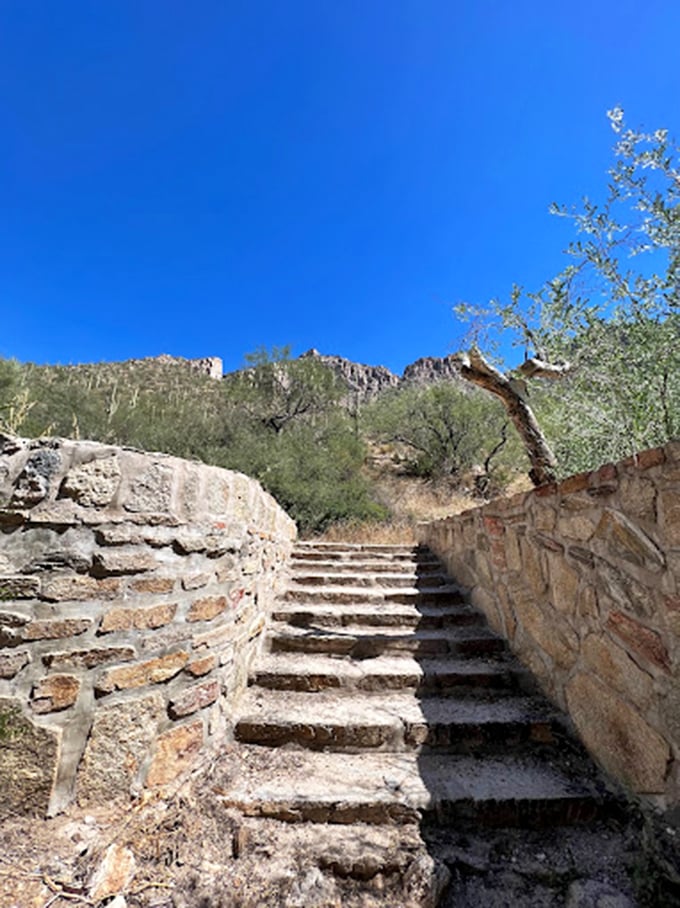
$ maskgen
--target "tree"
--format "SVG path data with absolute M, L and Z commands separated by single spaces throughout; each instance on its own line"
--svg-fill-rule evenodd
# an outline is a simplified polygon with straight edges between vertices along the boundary
M 475 347 L 460 357 L 462 376 L 500 397 L 519 431 L 532 465 L 530 476 L 536 485 L 551 481 L 557 473 L 557 459 L 527 399 L 531 382 L 538 378 L 544 387 L 531 397 L 547 416 L 561 454 L 559 467 L 586 468 L 602 452 L 601 441 L 605 433 L 613 457 L 660 443 L 678 431 L 678 375 L 680 371 L 680 150 L 663 129 L 651 133 L 627 129 L 620 107 L 607 113 L 617 138 L 605 199 L 600 205 L 585 197 L 579 209 L 568 209 L 553 203 L 551 213 L 572 219 L 578 235 L 568 248 L 569 264 L 536 293 L 526 293 L 516 285 L 507 304 L 494 300 L 486 310 L 457 307 L 458 314 L 489 318 L 503 331 L 509 331 L 525 351 L 522 365 L 503 374 Z M 559 431 L 558 412 L 570 426 L 569 438 Z M 553 389 L 555 379 L 560 381 L 559 400 Z M 574 443 L 581 453 L 574 457 Z
M 479 393 L 449 382 L 440 382 L 431 386 L 411 386 L 387 392 L 364 409 L 363 424 L 369 433 L 378 440 L 402 446 L 408 453 L 408 465 L 414 474 L 430 478 L 444 477 L 458 479 L 464 473 L 488 461 L 502 438 L 505 419 L 502 408 L 494 404 Z
M 290 347 L 275 347 L 270 354 L 264 347 L 245 357 L 247 367 L 226 377 L 226 388 L 233 404 L 264 427 L 278 434 L 291 422 L 303 418 L 310 418 L 325 412 L 338 401 L 343 391 L 337 378 L 331 369 L 316 360 L 306 358 L 290 359 Z

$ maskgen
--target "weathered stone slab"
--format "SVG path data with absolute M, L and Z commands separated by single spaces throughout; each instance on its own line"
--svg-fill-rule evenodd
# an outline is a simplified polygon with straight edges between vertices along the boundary
M 159 693 L 153 693 L 145 697 L 101 707 L 97 710 L 78 775 L 77 796 L 80 803 L 103 803 L 119 797 L 129 797 L 132 789 L 139 781 L 140 773 L 157 733 L 158 725 L 165 715 L 164 701 Z
M 2 793 L 2 808 L 22 815 L 42 816 L 46 814 L 55 780 L 60 751 L 61 733 L 60 729 L 37 726 L 22 715 L 18 700 L 2 698 L 0 702 L 0 789 Z
M 660 734 L 652 728 L 638 712 L 609 690 L 606 685 L 586 673 L 579 673 L 570 680 L 566 688 L 567 701 L 570 715 L 586 745 L 610 773 L 623 780 L 636 792 L 649 794 L 663 794 L 665 787 L 665 778 L 670 749 Z

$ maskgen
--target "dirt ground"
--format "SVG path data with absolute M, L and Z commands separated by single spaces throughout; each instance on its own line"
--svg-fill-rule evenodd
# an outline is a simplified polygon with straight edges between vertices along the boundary
M 0 822 L 0 908 L 63 908 L 81 905 L 97 908 L 228 908 L 420 908 L 558 908 L 669 908 L 680 904 L 677 832 L 661 823 L 652 836 L 640 815 L 583 829 L 457 831 L 453 829 L 422 829 L 415 825 L 384 827 L 357 825 L 292 824 L 246 817 L 225 807 L 221 796 L 240 769 L 238 748 L 227 749 L 205 760 L 185 782 L 129 804 L 96 809 L 73 805 L 66 813 L 48 820 L 4 816 Z

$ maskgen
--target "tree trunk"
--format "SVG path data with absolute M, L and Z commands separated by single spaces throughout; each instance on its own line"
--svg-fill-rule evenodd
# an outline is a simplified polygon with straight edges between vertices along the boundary
M 472 348 L 469 353 L 461 356 L 461 375 L 467 380 L 481 387 L 500 398 L 509 416 L 520 435 L 531 464 L 529 476 L 534 485 L 538 486 L 554 482 L 556 477 L 555 472 L 556 460 L 545 438 L 531 409 L 518 389 L 518 384 L 508 379 L 494 367 L 487 362 L 477 348 Z

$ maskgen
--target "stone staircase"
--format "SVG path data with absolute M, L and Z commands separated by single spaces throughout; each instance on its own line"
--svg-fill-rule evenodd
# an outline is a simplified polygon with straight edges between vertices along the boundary
M 483 829 L 487 837 L 515 829 L 511 836 L 538 834 L 539 851 L 553 832 L 555 861 L 561 860 L 567 835 L 574 837 L 567 852 L 589 862 L 593 853 L 604 854 L 614 840 L 602 826 L 617 810 L 616 801 L 593 766 L 570 735 L 564 717 L 537 693 L 529 676 L 428 550 L 417 546 L 360 545 L 301 542 L 294 551 L 292 580 L 285 596 L 273 612 L 265 650 L 252 671 L 235 726 L 237 764 L 221 801 L 247 823 L 269 824 L 269 846 L 262 837 L 254 852 L 274 854 L 294 844 L 300 854 L 319 850 L 318 864 L 365 886 L 392 871 L 393 894 L 355 902 L 345 890 L 338 902 L 308 893 L 279 901 L 287 905 L 437 905 L 461 853 Z M 522 883 L 509 900 L 489 904 L 564 905 L 562 891 L 551 901 L 535 901 L 530 886 L 524 902 Z M 428 881 L 415 892 L 408 879 L 425 852 L 429 861 Z M 487 904 L 476 890 L 445 905 Z M 493 847 L 501 855 L 513 851 L 507 836 Z M 526 863 L 533 847 L 526 839 L 517 859 Z M 473 886 L 480 886 L 477 858 L 472 859 Z M 499 889 L 508 886 L 502 859 Z M 574 857 L 568 873 L 575 879 Z

